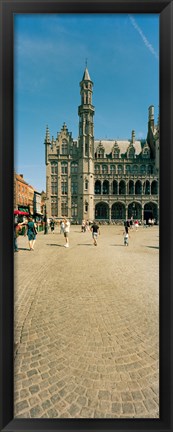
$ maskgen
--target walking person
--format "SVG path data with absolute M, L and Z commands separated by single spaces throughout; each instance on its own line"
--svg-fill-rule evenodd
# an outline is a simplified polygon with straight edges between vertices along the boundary
M 139 224 L 138 220 L 135 220 L 134 226 L 135 224 L 136 231 L 138 231 Z
M 82 220 L 81 231 L 81 232 L 85 233 L 83 232 L 86 232 L 86 224 L 85 220 Z
M 50 224 L 51 232 L 53 232 L 54 234 L 55 222 L 53 219 L 50 221 Z
M 64 246 L 65 247 L 69 247 L 69 238 L 70 228 L 70 224 L 69 220 L 65 218 L 64 221 L 64 235 L 66 242 Z
M 98 233 L 100 236 L 100 229 L 96 222 L 94 221 L 90 229 L 92 233 L 93 241 L 93 243 L 96 247 L 97 245 Z
M 30 252 L 34 250 L 34 245 L 36 240 L 37 230 L 37 226 L 33 220 L 31 216 L 27 219 L 29 220 L 26 222 L 21 223 L 20 225 L 26 225 L 27 229 L 27 233 L 29 245 Z
M 124 245 L 127 246 L 129 245 L 129 235 L 128 228 L 129 227 L 125 226 L 125 229 L 123 233 L 124 237 Z
M 64 227 L 65 229 L 64 218 L 60 223 L 60 234 L 64 234 Z
M 86 231 L 88 231 L 89 233 L 90 229 L 89 224 L 89 220 L 87 218 L 86 225 Z
M 18 222 L 18 221 L 15 217 L 14 222 L 14 252 L 19 252 L 17 239 L 19 235 L 20 225 Z

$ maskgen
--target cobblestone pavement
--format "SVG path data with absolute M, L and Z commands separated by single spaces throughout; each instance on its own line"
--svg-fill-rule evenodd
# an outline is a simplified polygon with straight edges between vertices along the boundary
M 57 227 L 54 234 L 38 234 L 34 251 L 29 251 L 26 237 L 19 237 L 18 241 L 20 252 L 14 254 L 15 266 L 15 305 L 14 346 L 15 350 L 14 361 L 14 417 L 26 418 L 159 418 L 159 412 L 159 240 L 159 230 L 156 226 L 149 228 L 139 227 L 138 231 L 131 230 L 129 246 L 123 246 L 123 227 L 111 226 L 102 226 L 97 248 L 93 244 L 91 233 L 80 233 L 80 226 L 71 226 L 70 249 L 64 248 L 64 238 Z

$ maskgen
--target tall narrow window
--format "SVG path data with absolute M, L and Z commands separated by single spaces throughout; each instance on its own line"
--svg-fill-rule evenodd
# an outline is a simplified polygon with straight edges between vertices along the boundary
M 61 173 L 63 174 L 67 174 L 68 172 L 68 166 L 66 162 L 62 162 L 61 165 Z
M 51 174 L 57 174 L 57 163 L 55 162 L 51 162 Z
M 71 174 L 77 174 L 78 170 L 78 164 L 76 162 L 72 162 L 71 165 Z
M 67 155 L 67 149 L 68 151 L 67 143 L 64 139 L 62 142 L 62 155 Z
M 63 201 L 61 204 L 61 214 L 64 216 L 68 216 L 68 206 L 66 201 Z
M 61 183 L 61 194 L 63 195 L 67 195 L 67 181 L 63 180 Z

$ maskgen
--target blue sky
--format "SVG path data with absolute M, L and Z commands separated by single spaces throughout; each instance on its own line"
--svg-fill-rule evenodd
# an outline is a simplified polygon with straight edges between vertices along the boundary
M 46 178 L 44 142 L 46 126 L 49 125 L 50 135 L 55 137 L 65 121 L 74 139 L 78 138 L 78 107 L 80 103 L 80 89 L 79 84 L 84 73 L 86 58 L 91 79 L 94 83 L 93 92 L 93 103 L 95 107 L 94 126 L 95 139 L 129 139 L 133 128 L 137 138 L 147 138 L 148 107 L 154 104 L 155 112 L 155 121 L 157 123 L 159 99 L 159 14 L 136 14 L 132 15 L 106 14 L 16 14 L 14 20 L 14 92 L 15 168 L 17 173 L 22 173 L 26 181 L 39 191 L 45 190 Z

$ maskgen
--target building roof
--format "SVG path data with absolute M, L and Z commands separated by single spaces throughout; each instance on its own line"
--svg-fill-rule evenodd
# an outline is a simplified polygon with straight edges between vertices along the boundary
M 87 80 L 91 81 L 91 79 L 87 68 L 86 66 L 84 73 L 82 81 Z
M 24 180 L 23 175 L 22 176 L 18 174 L 16 174 L 16 180 L 17 180 L 27 185 L 29 184 Z
M 104 147 L 105 151 L 106 154 L 110 154 L 115 144 L 117 144 L 120 150 L 120 156 L 126 153 L 131 142 L 130 140 L 95 140 L 94 143 L 94 152 L 96 152 L 98 146 L 100 145 Z M 142 146 L 140 141 L 136 140 L 133 145 L 135 149 L 135 154 L 138 155 L 140 154 L 142 150 Z

